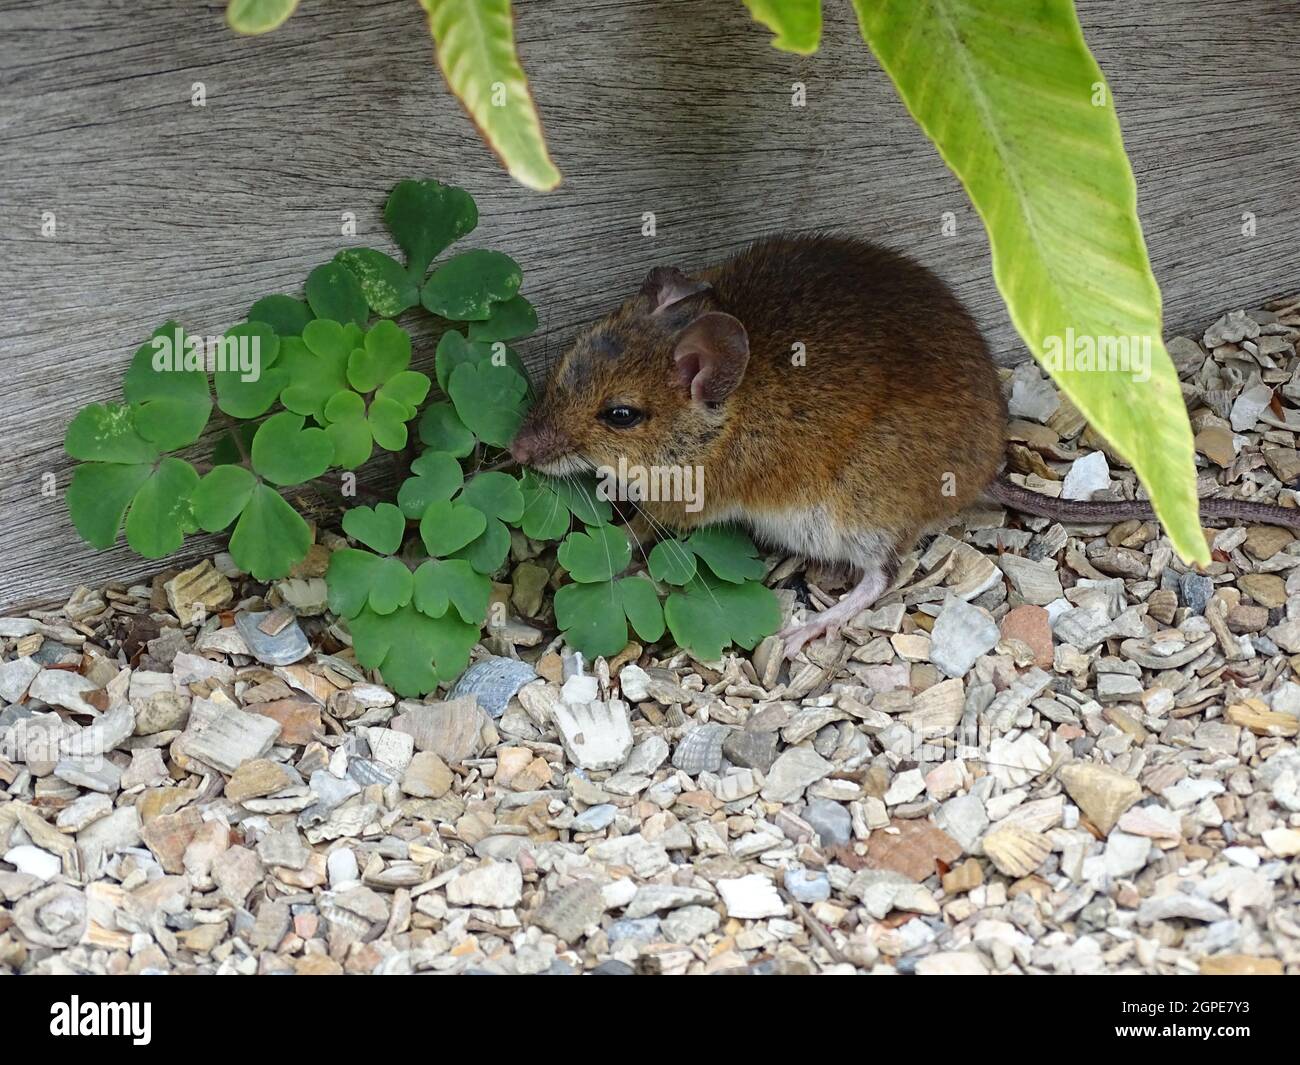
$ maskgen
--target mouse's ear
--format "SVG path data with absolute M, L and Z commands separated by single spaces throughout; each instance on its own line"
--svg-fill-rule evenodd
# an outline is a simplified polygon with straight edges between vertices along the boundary
M 651 269 L 642 285 L 641 292 L 651 299 L 651 313 L 657 313 L 691 296 L 710 290 L 711 286 L 706 282 L 694 280 L 686 276 L 680 269 L 673 267 L 656 267 Z
M 746 329 L 736 317 L 722 312 L 710 312 L 698 317 L 683 331 L 675 347 L 674 356 L 679 379 L 689 390 L 692 400 L 708 403 L 718 403 L 730 395 L 741 382 L 749 357 L 749 345 Z

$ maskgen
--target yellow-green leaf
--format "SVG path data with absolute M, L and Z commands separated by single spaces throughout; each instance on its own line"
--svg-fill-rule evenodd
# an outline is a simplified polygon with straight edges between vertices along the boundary
M 752 17 L 773 32 L 775 36 L 771 43 L 776 49 L 801 54 L 812 54 L 818 49 L 822 23 L 821 0 L 743 0 Z
M 238 33 L 252 35 L 265 33 L 275 29 L 286 21 L 296 9 L 299 0 L 230 0 L 227 7 L 226 16 L 227 24 Z
M 1198 522 L 1192 437 L 1175 370 L 1161 340 L 1161 304 L 1136 213 L 1136 189 L 1107 85 L 1084 40 L 1071 0 L 853 0 L 862 33 L 907 107 L 965 186 L 989 233 L 995 279 L 1019 334 L 1087 419 L 1129 461 L 1145 485 L 1175 549 L 1185 560 L 1208 563 L 1210 556 Z M 1094 353 L 1108 351 L 1117 370 L 1080 369 L 1089 345 Z
M 447 82 L 481 132 L 490 147 L 499 155 L 512 177 L 528 187 L 545 191 L 559 184 L 561 176 L 548 155 L 538 116 L 515 47 L 510 0 L 419 0 L 426 11 L 437 58 Z

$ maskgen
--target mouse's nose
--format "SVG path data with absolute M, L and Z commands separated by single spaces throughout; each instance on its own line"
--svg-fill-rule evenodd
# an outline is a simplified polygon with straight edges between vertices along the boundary
M 533 453 L 525 435 L 522 431 L 512 442 L 510 446 L 510 453 L 513 459 L 520 464 L 527 464 Z

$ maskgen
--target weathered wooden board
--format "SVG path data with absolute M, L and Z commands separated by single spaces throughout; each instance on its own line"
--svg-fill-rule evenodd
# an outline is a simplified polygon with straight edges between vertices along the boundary
M 702 264 L 758 235 L 778 229 L 843 228 L 907 249 L 939 270 L 974 307 L 1002 358 L 1023 354 L 991 283 L 985 237 L 960 188 L 911 121 L 857 35 L 846 3 L 830 0 L 825 45 L 815 58 L 777 54 L 737 0 L 517 0 L 517 32 L 564 186 L 545 197 L 506 179 L 443 86 L 413 0 L 309 0 L 281 30 L 261 39 L 237 39 L 224 28 L 221 4 L 147 0 L 0 0 L 0 210 L 5 384 L 0 394 L 0 605 L 58 599 L 78 584 L 131 579 L 161 568 L 123 549 L 97 554 L 75 538 L 61 497 L 71 471 L 60 444 L 68 417 L 87 401 L 117 399 L 121 372 L 136 346 L 169 315 L 202 334 L 220 332 L 268 291 L 297 291 L 308 270 L 346 244 L 384 244 L 378 213 L 389 188 L 403 176 L 431 176 L 465 185 L 478 198 L 484 220 L 475 240 L 514 253 L 526 270 L 525 290 L 543 312 L 543 328 L 522 350 L 534 366 L 554 356 L 574 327 L 619 298 L 655 263 Z M 1171 331 L 1203 322 L 1223 309 L 1300 288 L 1300 161 L 1293 149 L 1300 116 L 1300 20 L 1288 0 L 1151 0 L 1139 6 L 1080 0 L 1085 31 L 1113 85 L 1140 188 L 1141 209 Z M 791 84 L 807 85 L 807 107 L 791 107 Z M 340 236 L 342 213 L 356 212 L 358 234 Z M 960 220 L 954 237 L 939 234 L 946 210 Z M 56 236 L 41 236 L 42 212 L 56 215 Z M 644 213 L 655 213 L 657 236 L 641 236 Z M 1245 212 L 1259 220 L 1255 237 L 1241 235 Z M 190 103 L 197 82 L 206 89 L 206 107 Z

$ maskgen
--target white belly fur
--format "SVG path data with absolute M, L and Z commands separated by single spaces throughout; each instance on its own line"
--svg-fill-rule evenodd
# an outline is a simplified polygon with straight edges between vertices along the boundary
M 770 547 L 782 549 L 812 559 L 825 562 L 846 562 L 862 568 L 877 566 L 894 552 L 893 539 L 884 530 L 847 528 L 834 521 L 826 507 L 817 505 L 813 507 L 730 515 L 720 520 L 738 520 L 749 527 L 758 541 Z

